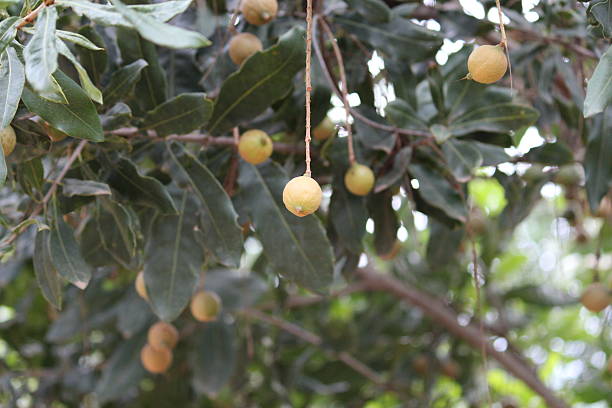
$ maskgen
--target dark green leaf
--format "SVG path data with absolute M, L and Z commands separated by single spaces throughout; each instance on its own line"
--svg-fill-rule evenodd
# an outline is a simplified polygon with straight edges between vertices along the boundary
M 385 54 L 399 59 L 413 61 L 420 61 L 434 55 L 442 44 L 443 37 L 438 33 L 418 25 L 403 17 L 395 16 L 387 23 L 381 24 L 371 24 L 362 17 L 355 15 L 349 18 L 343 17 L 335 17 L 334 22 L 345 28 L 349 32 L 355 35 L 362 40 L 368 43 Z
M 77 50 L 80 61 L 90 75 L 95 84 L 100 85 L 102 75 L 106 70 L 108 62 L 108 57 L 106 51 L 95 51 L 81 47 L 77 49 Z M 87 25 L 80 28 L 79 31 L 80 35 L 86 38 L 98 47 L 104 48 L 105 44 L 102 38 L 91 25 Z
M 452 121 L 450 128 L 451 133 L 456 136 L 461 136 L 478 131 L 508 133 L 530 125 L 537 119 L 538 115 L 537 111 L 530 107 L 511 103 L 486 103 L 484 105 L 469 111 Z
M 96 393 L 101 403 L 121 399 L 131 388 L 135 388 L 144 376 L 145 371 L 141 364 L 139 356 L 142 348 L 146 342 L 146 335 L 140 335 L 122 342 L 114 351 L 106 363 L 101 377 L 96 385 Z
M 40 158 L 36 158 L 25 162 L 20 163 L 16 174 L 18 181 L 23 191 L 31 197 L 33 197 L 36 191 L 41 192 L 44 181 L 44 169 Z
M 400 225 L 397 215 L 392 206 L 393 191 L 386 190 L 380 193 L 372 194 L 368 197 L 368 206 L 370 215 L 374 222 L 374 245 L 377 255 L 382 256 L 391 253 L 397 241 L 397 231 Z
M 197 223 L 195 216 L 187 207 L 187 193 L 184 192 L 178 215 L 157 215 L 150 226 L 145 248 L 144 277 L 151 306 L 156 315 L 166 321 L 171 321 L 177 318 L 189 302 L 196 288 L 204 259 L 203 252 L 196 240 L 194 228 Z
M 395 101 L 389 103 L 385 109 L 385 110 L 390 122 L 399 128 L 423 130 L 427 130 L 427 125 L 419 115 L 412 107 L 410 104 L 400 99 L 396 99 Z
M 103 101 L 102 94 L 98 88 L 93 84 L 85 68 L 81 65 L 77 59 L 67 46 L 59 39 L 57 42 L 57 48 L 60 54 L 69 60 L 73 65 L 76 70 L 79 77 L 79 80 L 83 89 L 92 100 L 102 105 Z
M 110 187 L 105 183 L 88 180 L 84 180 L 69 178 L 64 178 L 62 185 L 62 190 L 63 194 L 69 197 L 77 195 L 84 196 L 88 196 L 111 195 Z
M 239 183 L 241 190 L 249 199 L 248 213 L 263 247 L 264 253 L 275 271 L 307 288 L 317 291 L 323 291 L 331 283 L 333 274 L 333 260 L 331 247 L 319 219 L 313 215 L 300 218 L 293 215 L 286 209 L 282 201 L 282 192 L 288 179 L 280 167 L 271 161 L 264 165 L 254 166 L 243 162 L 240 168 Z
M 186 93 L 177 96 L 169 100 L 158 106 L 153 110 L 147 113 L 143 125 L 145 129 L 155 129 L 160 137 L 164 137 L 173 134 L 185 134 L 204 126 L 208 121 L 212 112 L 213 102 L 203 93 Z
M 62 297 L 62 281 L 51 260 L 49 245 L 50 232 L 47 229 L 38 231 L 36 236 L 33 263 L 37 281 L 45 298 L 50 303 L 57 309 L 61 309 Z
M 501 163 L 507 162 L 510 160 L 510 156 L 505 152 L 504 148 L 497 146 L 479 142 L 475 141 L 471 141 L 471 145 L 479 151 L 483 158 L 482 166 L 495 166 Z
M 192 382 L 192 386 L 198 393 L 215 395 L 228 383 L 234 371 L 236 360 L 235 329 L 230 325 L 224 322 L 212 322 L 205 325 L 198 330 L 195 334 L 188 360 L 193 373 Z
M 111 130 L 119 128 L 128 124 L 132 118 L 132 114 L 131 110 L 128 105 L 123 103 L 119 102 L 110 109 L 101 117 L 102 127 L 106 130 Z
M 160 64 L 158 55 L 155 46 L 151 43 L 142 39 L 136 31 L 128 29 L 117 29 L 117 41 L 124 63 L 131 63 L 139 59 L 143 59 L 149 64 L 141 73 L 141 79 L 136 86 L 136 99 L 138 103 L 145 112 L 153 109 L 166 100 L 166 75 Z
M 612 100 L 612 44 L 601 58 L 590 80 L 588 81 L 586 97 L 584 103 L 584 117 L 590 117 L 601 112 L 609 105 Z
M 460 221 L 465 222 L 467 218 L 467 210 L 458 192 L 452 187 L 447 179 L 436 170 L 419 163 L 410 163 L 409 170 L 413 177 L 417 179 L 419 183 L 419 187 L 418 191 L 423 200 L 435 207 L 443 211 L 449 217 Z
M 11 122 L 17 110 L 20 101 L 25 80 L 24 68 L 14 48 L 8 47 L 2 54 L 0 58 L 0 129 L 6 128 Z
M 141 79 L 141 71 L 149 65 L 144 59 L 138 59 L 114 72 L 109 83 L 104 90 L 104 100 L 107 105 L 112 105 L 121 100 L 130 94 L 135 85 Z
M 432 267 L 438 268 L 449 264 L 456 256 L 465 234 L 465 229 L 457 228 L 452 229 L 432 218 L 430 226 L 430 236 L 427 244 L 426 255 L 428 264 Z
M 37 114 L 52 125 L 55 128 L 67 134 L 72 137 L 90 140 L 96 142 L 104 141 L 104 137 L 99 117 L 93 104 L 89 98 L 77 84 L 60 71 L 53 75 L 57 81 L 61 86 L 67 99 L 68 104 L 63 104 L 51 102 L 40 97 L 26 87 L 23 91 L 22 98 L 28 109 L 32 112 Z
M 363 251 L 362 239 L 365 233 L 365 227 L 368 216 L 364 198 L 349 193 L 345 188 L 343 177 L 334 177 L 333 192 L 330 204 L 329 217 L 336 233 L 340 239 L 343 246 L 352 252 L 358 254 Z
M 60 275 L 80 289 L 85 289 L 91 277 L 91 269 L 86 263 L 81 255 L 79 246 L 74 237 L 74 232 L 63 220 L 57 204 L 55 202 L 50 206 L 52 213 L 52 227 L 49 239 L 49 247 L 50 255 L 53 265 Z
M 532 148 L 525 156 L 530 162 L 535 162 L 550 165 L 559 166 L 573 162 L 574 160 L 573 154 L 571 150 L 565 143 L 560 141 L 552 143 L 546 143 L 540 146 Z
M 254 273 L 247 273 L 242 270 L 217 269 L 207 271 L 205 279 L 205 287 L 209 290 L 219 295 L 222 300 L 223 311 L 233 311 L 253 306 L 266 291 L 268 288 L 266 283 Z
M 208 129 L 211 134 L 218 135 L 245 121 L 255 117 L 266 109 L 272 104 L 286 95 L 296 74 L 304 67 L 304 30 L 300 27 L 296 27 L 281 37 L 276 45 L 262 52 L 254 54 L 244 63 L 240 69 L 225 80 L 216 101 Z
M 354 125 L 354 129 L 356 132 L 356 137 L 366 146 L 370 149 L 380 150 L 390 154 L 395 144 L 395 135 L 391 132 L 372 127 L 359 120 L 357 120 Z M 362 115 L 375 122 L 387 125 L 383 119 L 383 118 L 378 115 L 375 110 L 364 106 L 357 107 L 357 109 Z
M 196 32 L 183 29 L 172 25 L 166 24 L 144 13 L 139 12 L 125 5 L 120 0 L 113 0 L 112 2 L 115 8 L 126 20 L 130 22 L 143 38 L 158 45 L 176 49 L 187 48 L 198 48 L 210 45 L 210 41 L 200 34 Z
M 381 0 L 348 0 L 347 2 L 351 9 L 356 11 L 369 22 L 374 23 L 384 23 L 389 21 L 391 17 L 391 11 L 387 5 Z
M 125 338 L 129 338 L 153 323 L 156 319 L 152 312 L 150 307 L 147 302 L 138 295 L 135 290 L 130 290 L 128 292 L 117 306 L 117 328 Z
M 395 156 L 393 162 L 393 166 L 381 177 L 377 178 L 374 190 L 377 193 L 387 189 L 399 182 L 406 172 L 412 155 L 412 148 L 408 146 L 401 149 Z
M 163 213 L 176 213 L 176 208 L 174 202 L 164 186 L 155 178 L 140 175 L 135 164 L 126 159 L 120 159 L 113 167 L 114 171 L 109 180 L 110 185 L 131 200 L 139 204 L 151 207 L 156 208 Z
M 228 195 L 212 173 L 195 157 L 180 146 L 183 156 L 178 159 L 169 146 L 168 151 L 172 158 L 179 168 L 191 189 L 200 202 L 202 212 L 200 218 L 203 230 L 200 236 L 205 246 L 222 264 L 232 267 L 238 267 L 243 246 L 242 237 L 242 231 L 237 222 L 237 215 Z
M 587 10 L 588 17 L 592 17 L 593 21 L 589 18 L 590 23 L 595 26 L 594 29 L 598 36 L 609 40 L 612 36 L 612 3 L 608 0 L 593 0 L 588 3 L 590 4 Z
M 584 161 L 584 165 L 586 180 L 586 190 L 590 208 L 594 211 L 598 208 L 602 199 L 608 192 L 612 186 L 612 106 L 606 109 L 604 113 L 600 115 L 599 122 L 594 125 L 587 146 Z
M 453 174 L 456 180 L 460 182 L 466 182 L 471 179 L 472 173 L 474 169 L 482 165 L 483 159 L 478 149 L 473 146 L 471 142 L 466 142 L 455 139 L 451 139 L 442 144 L 442 149 L 448 168 Z

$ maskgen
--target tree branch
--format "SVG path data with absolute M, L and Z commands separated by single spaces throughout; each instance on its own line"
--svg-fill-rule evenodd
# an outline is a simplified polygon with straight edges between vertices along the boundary
M 463 326 L 458 322 L 456 312 L 431 295 L 408 286 L 403 282 L 391 276 L 382 274 L 372 269 L 362 268 L 355 271 L 366 282 L 371 290 L 383 291 L 389 293 L 398 298 L 421 309 L 430 318 L 446 328 L 451 333 L 465 341 L 477 350 L 485 347 L 489 355 L 499 362 L 507 371 L 522 381 L 545 400 L 548 406 L 552 408 L 568 408 L 569 406 L 555 395 L 539 378 L 534 368 L 528 366 L 526 362 L 516 355 L 506 352 L 497 351 L 491 344 L 486 337 L 481 334 L 477 326 L 471 324 Z
M 274 316 L 262 312 L 254 309 L 242 310 L 242 315 L 265 322 L 297 337 L 308 343 L 319 347 L 323 346 L 323 341 L 321 337 L 302 328 L 295 324 Z M 394 384 L 388 382 L 378 373 L 353 356 L 346 352 L 335 352 L 328 349 L 323 349 L 327 354 L 343 363 L 384 390 L 394 391 L 402 394 Z

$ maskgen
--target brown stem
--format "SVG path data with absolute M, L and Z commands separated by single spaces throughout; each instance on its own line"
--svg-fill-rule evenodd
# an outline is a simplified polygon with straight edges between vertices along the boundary
M 29 24 L 34 22 L 40 12 L 45 7 L 50 6 L 54 4 L 54 0 L 44 0 L 37 8 L 33 10 L 29 13 L 17 24 L 16 29 L 20 29 Z
M 262 312 L 254 309 L 248 309 L 241 312 L 245 316 L 259 320 L 281 329 L 286 332 L 291 334 L 315 346 L 323 346 L 323 341 L 321 337 L 313 333 L 306 330 L 295 324 L 274 316 Z M 340 361 L 360 374 L 381 388 L 388 390 L 397 390 L 393 384 L 389 384 L 381 375 L 366 365 L 362 362 L 346 352 L 334 352 L 326 350 L 327 354 Z
M 463 325 L 459 324 L 457 313 L 431 295 L 408 286 L 403 282 L 391 276 L 382 274 L 371 269 L 357 269 L 357 273 L 368 285 L 373 290 L 383 291 L 419 308 L 430 318 L 446 328 L 449 332 L 469 343 L 472 347 L 479 349 L 484 346 L 490 356 L 499 362 L 505 369 L 523 382 L 542 397 L 550 408 L 568 408 L 567 404 L 556 396 L 538 377 L 534 368 L 527 365 L 519 356 L 506 352 L 497 351 L 480 332 L 474 324 Z
M 337 41 L 331 29 L 324 19 L 321 19 L 320 22 L 330 41 L 339 67 L 339 70 L 342 87 L 341 91 L 342 95 L 342 98 L 345 110 L 345 118 L 348 140 L 348 156 L 350 165 L 355 164 L 355 158 L 352 128 L 350 121 L 350 106 L 348 98 L 348 87 L 343 59 L 341 51 L 337 43 Z
M 305 106 L 306 110 L 305 127 L 305 160 L 306 166 L 305 175 L 311 178 L 311 166 L 310 168 L 311 160 L 310 153 L 311 131 L 311 93 L 312 89 L 311 80 L 311 65 L 312 43 L 312 0 L 307 0 L 307 14 L 306 18 L 307 26 L 306 52 L 305 73 Z
M 371 127 L 408 136 L 427 137 L 432 137 L 431 132 L 416 130 L 399 128 L 379 123 L 368 118 L 361 114 L 353 108 L 349 108 L 352 116 L 357 120 L 359 120 Z M 314 50 L 325 77 L 331 87 L 338 97 L 342 99 L 342 93 L 338 88 L 336 82 L 332 76 L 321 50 L 319 41 L 314 41 Z M 313 20 L 313 32 L 316 32 L 317 23 L 321 16 L 315 16 Z

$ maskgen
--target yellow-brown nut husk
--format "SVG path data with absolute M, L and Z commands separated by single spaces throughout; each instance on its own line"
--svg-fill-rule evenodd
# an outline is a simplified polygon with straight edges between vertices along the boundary
M 9 156 L 14 150 L 16 143 L 16 136 L 13 128 L 10 125 L 0 131 L 0 141 L 2 146 L 3 152 L 5 157 Z
M 292 179 L 287 183 L 283 191 L 283 201 L 287 209 L 296 216 L 303 217 L 313 213 L 319 208 L 322 197 L 322 191 L 318 183 L 312 178 L 308 176 L 300 176 Z
M 500 45 L 482 45 L 472 51 L 468 59 L 468 69 L 469 73 L 468 78 L 480 83 L 487 84 L 493 83 L 501 79 L 504 75 L 508 67 L 508 62 L 504 52 L 504 48 Z
M 232 38 L 229 44 L 229 50 L 228 50 L 230 58 L 236 65 L 240 65 L 253 54 L 263 49 L 262 43 L 258 37 L 250 33 L 240 33 Z
M 141 297 L 145 300 L 149 300 L 145 284 L 144 277 L 144 272 L 140 271 L 137 276 L 135 280 L 135 288 L 140 297 Z
M 222 305 L 221 300 L 217 294 L 209 291 L 200 291 L 193 296 L 190 305 L 190 309 L 193 316 L 196 320 L 203 322 L 207 322 L 216 320 L 221 310 Z
M 356 195 L 363 196 L 367 195 L 373 188 L 375 179 L 374 174 L 370 168 L 364 165 L 354 163 L 346 173 L 344 179 L 346 188 L 352 193 Z
M 275 18 L 278 10 L 278 5 L 277 0 L 242 0 L 240 10 L 247 22 L 254 25 L 263 25 L 269 22 Z
M 146 370 L 152 373 L 164 373 L 170 366 L 173 359 L 172 351 L 167 348 L 154 348 L 148 344 L 142 348 L 140 356 L 142 364 Z
M 157 349 L 164 348 L 173 349 L 176 345 L 179 339 L 179 334 L 177 329 L 173 325 L 163 321 L 159 321 L 150 327 L 148 331 L 148 344 Z
M 593 312 L 599 312 L 605 309 L 609 305 L 612 300 L 610 293 L 610 291 L 604 284 L 599 282 L 596 282 L 589 285 L 583 293 L 580 299 L 581 302 L 584 307 Z
M 240 138 L 238 146 L 239 155 L 247 162 L 255 165 L 263 162 L 269 158 L 273 151 L 273 145 L 272 141 L 265 131 L 253 129 L 244 133 Z
M 322 141 L 320 140 L 325 140 L 329 138 L 335 134 L 336 128 L 334 122 L 330 118 L 326 116 L 313 130 L 313 137 L 317 140 Z

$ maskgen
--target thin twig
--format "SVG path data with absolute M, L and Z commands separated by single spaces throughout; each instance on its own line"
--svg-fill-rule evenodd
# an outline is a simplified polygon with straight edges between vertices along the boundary
M 35 21 L 38 15 L 42 10 L 44 8 L 48 6 L 50 6 L 54 4 L 54 0 L 45 0 L 35 9 L 33 10 L 29 13 L 17 24 L 16 29 L 19 29 L 18 30 Z
M 352 127 L 350 121 L 350 106 L 348 98 L 348 87 L 345 70 L 342 54 L 335 37 L 331 29 L 324 19 L 321 19 L 320 22 L 330 41 L 339 67 L 339 71 L 342 87 L 341 92 L 345 110 L 345 118 L 348 141 L 348 148 L 349 164 L 352 165 L 355 163 L 355 158 L 353 138 Z
M 249 309 L 242 312 L 243 315 L 265 322 L 297 337 L 311 344 L 319 347 L 323 345 L 323 341 L 321 337 L 304 329 L 297 325 L 272 315 L 267 314 L 254 309 Z M 346 352 L 333 352 L 330 350 L 325 350 L 327 354 L 340 361 L 378 386 L 387 390 L 398 391 L 394 385 L 389 383 L 378 373 L 353 356 Z
M 464 325 L 460 324 L 456 312 L 447 306 L 438 299 L 427 293 L 408 286 L 405 282 L 399 280 L 389 275 L 385 275 L 372 269 L 362 268 L 355 271 L 368 284 L 371 290 L 384 291 L 422 310 L 424 314 L 437 323 L 445 327 L 449 332 L 465 341 L 473 347 L 479 350 L 484 345 L 491 357 L 495 359 L 510 373 L 522 381 L 545 400 L 548 406 L 552 408 L 568 408 L 567 404 L 556 396 L 539 378 L 535 369 L 530 366 L 519 356 L 508 351 L 502 352 L 495 349 L 486 337 L 482 336 L 478 328 L 472 324 Z
M 306 166 L 305 175 L 311 178 L 311 169 L 310 165 L 311 161 L 310 153 L 311 131 L 311 93 L 312 89 L 311 80 L 311 64 L 312 42 L 312 0 L 307 0 L 307 14 L 306 18 L 307 24 L 306 54 L 305 73 L 305 85 L 306 89 L 305 96 L 306 113 L 305 126 L 305 160 Z
M 507 38 L 505 30 L 505 26 L 503 20 L 503 14 L 500 3 L 500 0 L 496 0 L 496 5 L 498 12 L 499 24 L 501 36 L 501 42 L 505 52 L 508 61 L 510 81 L 510 89 L 512 94 L 513 88 L 513 83 L 512 66 L 510 58 L 509 49 L 509 45 L 507 41 Z
M 432 137 L 431 133 L 426 131 L 398 128 L 373 121 L 352 108 L 350 108 L 350 112 L 353 117 L 371 127 L 390 132 L 396 132 L 403 135 L 421 137 Z M 320 47 L 319 41 L 314 41 L 314 50 L 325 77 L 330 86 L 339 98 L 343 98 L 341 92 L 331 74 L 329 68 L 326 63 Z M 319 17 L 318 15 L 313 18 L 313 32 L 316 32 Z

